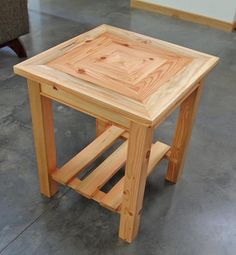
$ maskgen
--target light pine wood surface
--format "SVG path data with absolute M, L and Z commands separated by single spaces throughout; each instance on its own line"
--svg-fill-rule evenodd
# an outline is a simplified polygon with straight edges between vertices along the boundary
M 70 180 L 81 172 L 87 167 L 107 149 L 113 144 L 115 140 L 119 138 L 121 136 L 120 135 L 125 131 L 117 127 L 113 126 L 112 126 L 103 133 L 95 140 L 84 149 L 77 155 L 74 157 L 61 168 L 60 171 L 57 171 L 52 174 L 53 179 L 60 183 L 65 184 L 67 184 Z
M 48 66 L 84 80 L 91 82 L 119 93 L 125 96 L 142 102 L 146 98 L 158 89 L 159 86 L 186 67 L 192 60 L 192 58 L 163 49 L 159 49 L 150 45 L 146 46 L 141 42 L 128 40 L 124 37 L 114 35 L 110 33 L 103 33 L 98 37 L 70 51 L 66 54 L 47 63 Z
M 196 90 L 181 104 L 180 109 L 177 125 L 170 155 L 170 159 L 166 177 L 166 181 L 167 180 L 171 182 L 176 183 L 180 177 L 182 173 L 184 163 L 188 145 L 191 137 L 192 130 L 197 112 L 198 107 L 203 87 L 203 82 L 201 82 Z
M 108 193 L 104 195 L 100 202 L 100 204 L 109 209 L 113 211 L 120 211 L 123 197 L 124 182 L 125 178 L 123 177 Z M 158 163 L 162 160 L 169 150 L 170 146 L 167 145 L 160 142 L 156 142 L 156 143 L 152 145 L 149 163 L 148 165 L 147 176 L 150 175 Z
M 132 123 L 130 130 L 129 143 L 127 159 L 125 174 L 123 194 L 123 200 L 122 204 L 121 213 L 119 233 L 120 238 L 128 242 L 132 242 L 132 240 L 136 237 L 138 230 L 140 222 L 141 212 L 143 201 L 144 191 L 146 183 L 147 172 L 151 149 L 153 130 L 152 128 L 147 128 L 137 124 Z
M 28 83 L 28 87 L 32 118 L 35 148 L 37 157 L 38 169 L 40 185 L 40 189 L 41 193 L 48 197 L 53 196 L 58 190 L 58 186 L 56 182 L 52 180 L 50 174 L 56 170 L 56 151 L 54 133 L 53 115 L 51 99 L 44 97 L 40 95 L 40 84 L 36 82 L 29 80 Z
M 105 131 L 110 125 L 108 122 L 100 120 L 101 119 L 96 119 L 96 135 L 97 137 Z
M 40 54 L 15 66 L 14 69 L 16 73 L 25 77 L 55 88 L 55 96 L 66 92 L 76 96 L 78 98 L 96 106 L 98 110 L 101 108 L 113 113 L 118 113 L 127 121 L 133 121 L 148 126 L 154 126 L 159 122 L 163 112 L 168 112 L 175 106 L 179 105 L 182 97 L 185 96 L 196 87 L 198 82 L 215 66 L 218 61 L 217 57 L 202 53 L 153 38 L 106 25 L 102 25 L 92 30 L 72 39 Z M 106 115 L 99 118 L 107 120 Z
M 40 54 L 15 66 L 14 71 L 28 79 L 30 101 L 41 193 L 51 198 L 58 190 L 57 183 L 66 185 L 88 198 L 94 200 L 110 210 L 120 213 L 120 221 L 119 234 L 120 238 L 130 243 L 135 239 L 139 228 L 146 180 L 148 176 L 162 159 L 168 159 L 169 163 L 166 180 L 175 183 L 181 175 L 195 117 L 202 87 L 202 80 L 218 62 L 217 57 L 189 49 L 156 39 L 106 25 L 102 25 Z M 96 118 L 96 133 L 94 141 L 61 167 L 56 166 L 56 154 L 52 107 L 52 99 Z M 154 128 L 166 119 L 180 105 L 180 113 L 172 146 L 167 145 L 161 142 L 152 143 Z M 119 139 L 123 141 L 121 145 L 114 151 L 98 166 L 83 178 L 79 175 Z M 124 165 L 125 173 L 109 191 L 105 192 L 101 190 Z
M 125 164 L 127 155 L 127 149 L 128 143 L 126 140 L 121 146 L 106 159 L 88 176 L 82 181 L 80 185 L 76 187 L 77 192 L 78 191 L 85 196 L 91 198 L 94 194 L 96 192 L 108 182 L 118 170 L 120 170 L 123 165 Z

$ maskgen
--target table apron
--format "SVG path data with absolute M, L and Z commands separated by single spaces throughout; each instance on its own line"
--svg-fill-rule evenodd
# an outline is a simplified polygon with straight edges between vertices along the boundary
M 41 84 L 41 90 L 40 94 L 43 96 L 50 98 L 58 102 L 68 106 L 82 112 L 99 119 L 103 120 L 121 127 L 127 130 L 130 128 L 130 124 L 131 120 L 121 114 L 104 107 L 93 102 L 90 102 L 83 98 L 79 97 L 78 96 L 68 92 L 52 86 L 43 84 L 43 87 Z

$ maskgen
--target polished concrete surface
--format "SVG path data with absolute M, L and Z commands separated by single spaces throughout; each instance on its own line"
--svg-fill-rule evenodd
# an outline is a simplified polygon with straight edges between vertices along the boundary
M 26 81 L 13 73 L 12 66 L 20 61 L 11 51 L 5 48 L 0 50 L 0 255 L 44 255 L 49 254 L 62 255 L 66 254 L 139 255 L 236 255 L 236 249 L 236 93 L 236 33 L 229 33 L 164 16 L 138 10 L 130 9 L 128 0 L 66 0 L 30 0 L 29 6 L 31 33 L 21 38 L 30 57 L 36 54 L 102 23 L 106 23 L 155 37 L 221 57 L 220 63 L 207 79 L 188 153 L 183 176 L 177 185 L 170 185 L 164 182 L 165 171 L 167 165 L 164 161 L 150 177 L 147 182 L 141 228 L 137 238 L 130 246 L 118 239 L 119 216 L 86 199 L 66 188 L 61 188 L 59 193 L 51 200 L 40 195 L 33 144 L 30 114 L 27 93 Z M 90 142 L 95 135 L 95 119 L 58 104 L 54 104 L 58 160 L 60 166 Z M 155 139 L 170 142 L 175 125 L 176 113 L 156 130 Z

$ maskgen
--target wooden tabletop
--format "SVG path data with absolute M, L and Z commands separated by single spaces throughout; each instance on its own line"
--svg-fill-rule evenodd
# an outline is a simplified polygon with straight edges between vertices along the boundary
M 15 66 L 14 69 L 16 73 L 29 79 L 37 81 L 46 86 L 49 85 L 57 86 L 61 89 L 71 92 L 90 101 L 110 108 L 127 116 L 131 119 L 140 121 L 144 123 L 157 123 L 169 109 L 173 107 L 194 88 L 201 79 L 215 66 L 218 61 L 217 57 L 213 56 L 139 34 L 106 25 L 102 25 L 90 31 L 65 42 L 40 54 Z

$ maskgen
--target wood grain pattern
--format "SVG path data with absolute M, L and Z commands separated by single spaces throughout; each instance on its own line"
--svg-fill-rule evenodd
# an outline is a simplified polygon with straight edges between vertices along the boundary
M 171 182 L 176 183 L 180 177 L 182 173 L 184 163 L 188 145 L 191 135 L 194 122 L 196 115 L 203 86 L 202 81 L 200 85 L 181 105 L 176 129 L 173 143 L 171 148 L 170 159 L 167 172 L 166 179 Z
M 107 158 L 90 174 L 76 187 L 76 190 L 83 195 L 89 198 L 90 198 L 105 185 L 120 168 L 125 164 L 127 155 L 127 148 L 128 142 L 126 141 Z
M 144 192 L 146 181 L 148 164 L 149 160 L 152 141 L 152 137 L 153 129 L 144 127 L 134 123 L 132 123 L 130 131 L 127 160 L 125 174 L 124 186 L 123 199 L 121 211 L 120 222 L 119 234 L 120 238 L 128 242 L 132 242 L 137 234 L 140 222 L 141 211 L 142 207 Z
M 133 121 L 148 126 L 155 126 L 169 112 L 179 105 L 182 98 L 188 94 L 192 89 L 196 88 L 197 84 L 218 62 L 218 58 L 204 53 L 199 52 L 139 34 L 116 28 L 107 25 L 103 25 L 53 48 L 19 64 L 14 67 L 16 73 L 44 84 L 47 86 L 56 86 L 61 92 L 73 94 L 81 100 L 83 99 L 87 104 L 91 104 L 95 106 L 91 113 L 96 116 L 96 107 L 99 111 L 101 107 L 115 114 L 119 113 L 124 122 Z M 98 118 L 107 120 L 103 115 Z
M 112 126 L 103 133 L 85 148 L 62 167 L 57 171 L 52 174 L 52 178 L 56 181 L 63 184 L 67 184 L 70 180 L 81 172 L 107 149 L 112 145 L 116 139 L 120 137 L 120 135 L 125 131 L 117 127 L 113 126 Z
M 119 211 L 121 207 L 123 195 L 124 185 L 124 177 L 114 186 L 113 186 L 111 190 L 101 199 L 100 204 L 105 207 L 113 211 Z M 160 142 L 156 142 L 156 143 L 152 145 L 151 150 L 147 173 L 147 176 L 151 174 L 155 167 L 166 154 L 169 150 L 170 146 L 167 145 Z
M 54 133 L 53 115 L 52 108 L 51 100 L 47 98 L 40 95 L 40 84 L 36 82 L 29 80 L 28 83 L 28 87 L 30 102 L 31 109 L 34 139 L 37 160 L 38 166 L 38 172 L 40 184 L 40 189 L 41 193 L 48 197 L 53 196 L 58 190 L 58 186 L 56 182 L 51 179 L 50 174 L 56 170 L 56 151 Z
M 101 134 L 110 126 L 109 122 L 104 121 L 99 119 L 96 119 L 96 135 L 97 137 Z
M 185 56 L 164 50 L 160 51 L 150 45 L 143 45 L 143 43 L 130 40 L 107 33 L 104 33 L 95 39 L 88 42 L 84 45 L 80 45 L 66 54 L 47 63 L 46 65 L 82 79 L 110 89 L 128 97 L 141 101 L 147 97 L 157 89 L 162 84 L 184 68 L 187 64 L 191 63 L 192 59 Z
M 67 185 L 71 188 L 75 190 L 76 190 L 76 187 L 79 186 L 82 181 L 80 179 L 76 178 L 75 178 L 71 180 Z M 106 192 L 105 194 L 104 192 L 99 190 L 100 191 L 96 192 L 92 198 L 95 201 L 99 203 L 100 203 L 101 199 L 105 196 Z
M 180 176 L 188 141 L 190 136 L 199 95 L 194 92 L 199 91 L 199 83 L 218 62 L 218 58 L 204 53 L 199 52 L 139 34 L 106 25 L 102 25 L 86 33 L 72 39 L 17 65 L 13 68 L 16 73 L 30 79 L 29 89 L 41 188 L 41 192 L 49 197 L 57 191 L 57 187 L 54 181 L 69 186 L 85 196 L 94 200 L 114 211 L 120 211 L 120 225 L 119 236 L 128 242 L 132 242 L 138 231 L 147 175 L 151 173 L 155 166 L 167 153 L 170 147 L 159 142 L 152 146 L 152 135 L 155 126 L 159 124 L 175 109 L 181 104 L 181 112 L 172 149 L 167 155 L 170 162 L 167 179 L 174 182 Z M 90 115 L 96 118 L 96 139 L 60 169 L 56 170 L 56 160 L 51 103 L 52 99 Z M 119 138 L 125 139 L 124 143 L 99 166 L 82 181 L 77 176 Z M 126 160 L 125 177 L 106 194 L 99 189 L 124 165 Z M 128 149 L 126 158 L 127 143 Z
M 107 108 L 100 104 L 98 105 L 89 101 L 88 101 L 82 97 L 82 98 L 79 97 L 74 94 L 64 90 L 55 86 L 49 86 L 46 84 L 42 84 L 41 91 L 41 95 L 48 97 L 52 99 L 68 106 L 75 109 L 94 117 L 107 122 L 114 123 L 118 126 L 120 126 L 126 129 L 128 129 L 130 125 L 130 121 L 128 118 L 124 118 L 122 114 L 122 113 L 113 111 L 109 108 Z

